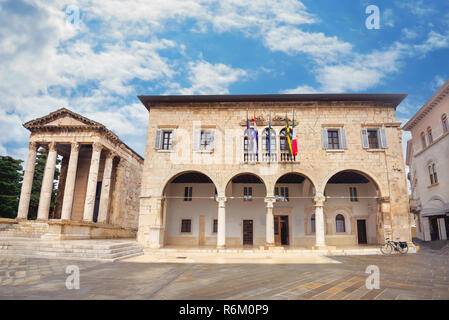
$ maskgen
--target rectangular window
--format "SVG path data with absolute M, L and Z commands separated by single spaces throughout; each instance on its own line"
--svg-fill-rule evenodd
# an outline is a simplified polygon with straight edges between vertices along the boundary
M 378 130 L 367 130 L 369 146 L 370 149 L 378 149 L 379 147 L 379 143 Z
M 276 201 L 288 202 L 289 200 L 289 192 L 288 187 L 276 187 L 275 190 L 275 195 Z
M 243 194 L 244 201 L 252 201 L 252 193 L 253 195 L 252 190 L 253 192 L 252 187 L 244 187 L 244 196 Z
M 213 233 L 217 233 L 218 231 L 218 219 L 214 219 L 213 222 Z
M 190 233 L 191 231 L 191 219 L 182 219 L 181 226 L 181 232 L 184 233 Z
M 173 142 L 173 131 L 169 130 L 163 131 L 162 132 L 162 144 L 161 149 L 164 150 L 172 150 Z
M 213 143 L 214 135 L 212 130 L 203 130 L 202 132 L 201 130 L 200 143 L 200 150 L 212 150 L 213 148 Z
M 340 149 L 339 136 L 339 131 L 337 130 L 328 130 L 328 148 L 331 149 Z
M 192 187 L 185 187 L 184 192 L 184 201 L 192 201 Z
M 430 181 L 431 185 L 437 184 L 438 183 L 438 179 L 437 174 L 435 167 L 435 164 L 432 164 L 428 166 L 429 171 Z
M 449 130 L 449 128 L 447 116 L 445 113 L 442 117 L 442 123 L 443 129 L 443 133 L 447 133 Z
M 353 202 L 357 202 L 358 200 L 357 190 L 356 187 L 352 187 L 348 188 L 350 189 L 350 201 Z

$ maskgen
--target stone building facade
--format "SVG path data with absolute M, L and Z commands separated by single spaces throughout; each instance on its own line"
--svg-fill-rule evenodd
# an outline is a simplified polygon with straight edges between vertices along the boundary
M 215 96 L 139 96 L 141 101 L 150 113 L 141 190 L 138 239 L 145 248 L 160 248 L 166 246 L 212 246 L 217 248 L 255 246 L 284 246 L 324 248 L 383 243 L 385 238 L 411 241 L 409 205 L 402 148 L 400 123 L 395 120 L 395 109 L 406 95 L 386 94 L 310 94 L 306 95 L 237 95 Z M 299 152 L 296 158 L 288 153 L 285 135 L 286 120 L 296 128 Z M 248 147 L 251 130 L 247 131 L 247 117 L 250 127 L 254 127 L 255 116 L 259 142 L 255 152 Z M 271 122 L 271 134 L 267 132 Z
M 439 240 L 445 240 L 449 238 L 449 121 L 449 79 L 420 110 L 405 124 L 403 129 L 411 132 L 413 138 L 407 142 L 407 156 L 406 163 L 409 167 L 409 178 L 412 191 L 410 202 L 411 209 L 416 218 L 416 236 L 424 241 Z
M 76 239 L 134 237 L 137 231 L 140 187 L 143 159 L 103 125 L 63 108 L 43 117 L 25 123 L 24 127 L 31 132 L 28 157 L 26 164 L 17 217 L 20 228 L 15 229 L 20 233 L 45 239 Z M 35 168 L 37 150 L 41 147 L 46 149 L 47 157 L 40 195 L 37 220 L 29 220 L 28 216 L 31 192 Z M 50 205 L 54 179 L 54 174 L 58 155 L 61 159 L 59 179 L 54 211 L 50 213 Z

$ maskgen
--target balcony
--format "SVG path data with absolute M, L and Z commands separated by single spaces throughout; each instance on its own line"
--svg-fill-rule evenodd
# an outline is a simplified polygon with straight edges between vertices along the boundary
M 287 152 L 281 151 L 279 155 L 281 156 L 279 157 L 278 158 L 278 153 L 272 152 L 273 153 L 263 152 L 259 154 L 248 152 L 244 152 L 244 162 L 247 163 L 282 163 L 287 163 L 296 162 L 297 157 L 290 155 L 287 150 Z
M 409 201 L 410 208 L 411 212 L 419 212 L 421 209 L 421 203 L 420 199 L 416 199 L 410 198 Z

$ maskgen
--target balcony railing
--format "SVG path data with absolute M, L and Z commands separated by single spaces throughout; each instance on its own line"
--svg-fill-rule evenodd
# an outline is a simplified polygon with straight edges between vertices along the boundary
M 291 154 L 287 151 L 281 151 L 280 156 L 280 162 L 294 162 L 296 161 L 296 157 L 293 155 L 289 155 Z
M 244 154 L 244 162 L 247 163 L 257 163 L 258 161 L 258 154 L 254 153 L 246 152 Z
M 247 152 L 244 153 L 244 162 L 247 163 L 256 163 L 261 162 L 265 163 L 288 162 L 295 162 L 297 157 L 290 155 L 287 150 L 287 152 L 281 152 L 278 157 L 278 153 L 272 152 L 271 154 L 267 152 L 263 152 L 259 154 Z
M 277 162 L 277 153 L 273 153 L 263 152 L 262 155 L 262 162 Z

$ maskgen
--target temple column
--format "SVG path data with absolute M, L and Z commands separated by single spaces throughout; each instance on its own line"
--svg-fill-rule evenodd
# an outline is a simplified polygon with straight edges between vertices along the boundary
M 28 156 L 22 185 L 17 218 L 20 219 L 27 219 L 29 206 L 30 201 L 34 175 L 38 145 L 34 142 L 30 142 Z
M 314 198 L 315 206 L 315 226 L 316 240 L 315 247 L 319 249 L 320 247 L 324 247 L 326 246 L 325 239 L 324 216 L 323 207 L 324 207 L 325 197 L 323 196 L 318 196 Z
M 67 172 L 67 176 L 65 186 L 63 201 L 61 217 L 62 220 L 71 220 L 71 215 L 74 196 L 75 187 L 77 170 L 79 154 L 79 150 L 80 146 L 79 143 L 71 143 L 71 150 Z
M 270 247 L 271 247 L 275 246 L 274 231 L 274 220 L 273 209 L 273 205 L 276 200 L 274 197 L 267 197 L 265 198 L 266 206 L 266 245 Z
M 39 202 L 38 213 L 37 220 L 48 220 L 49 213 L 53 188 L 54 177 L 57 157 L 56 146 L 55 141 L 49 144 L 47 156 L 45 168 L 43 178 Z
M 109 152 L 106 157 L 102 185 L 100 202 L 99 207 L 98 223 L 106 223 L 108 214 L 109 204 L 110 191 L 113 162 L 115 155 L 111 152 Z
M 218 219 L 217 240 L 217 248 L 225 248 L 226 244 L 226 201 L 227 201 L 226 197 L 217 197 L 217 202 L 219 203 L 218 208 Z
M 92 154 L 89 172 L 84 209 L 83 220 L 89 222 L 93 221 L 94 208 L 99 169 L 101 152 L 103 147 L 100 143 L 95 142 L 92 146 Z

